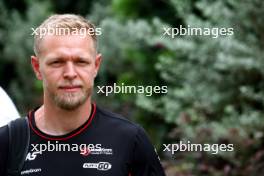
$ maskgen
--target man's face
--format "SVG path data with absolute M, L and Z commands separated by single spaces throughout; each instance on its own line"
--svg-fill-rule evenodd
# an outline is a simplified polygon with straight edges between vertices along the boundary
M 47 98 L 54 103 L 59 107 L 66 110 L 71 110 L 75 109 L 86 102 L 91 96 L 95 77 L 99 68 L 101 60 L 101 56 L 96 54 L 96 53 L 93 41 L 91 37 L 87 35 L 84 39 L 82 36 L 68 35 L 70 36 L 46 36 L 41 42 L 40 46 L 41 48 L 39 57 L 32 56 L 31 60 L 33 68 L 39 80 L 43 80 L 44 93 L 44 97 Z

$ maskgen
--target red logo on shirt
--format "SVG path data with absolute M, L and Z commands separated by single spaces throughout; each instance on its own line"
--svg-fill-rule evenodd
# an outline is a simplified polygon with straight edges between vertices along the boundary
M 80 154 L 84 156 L 88 156 L 91 152 L 91 150 L 87 147 L 83 147 L 80 152 Z

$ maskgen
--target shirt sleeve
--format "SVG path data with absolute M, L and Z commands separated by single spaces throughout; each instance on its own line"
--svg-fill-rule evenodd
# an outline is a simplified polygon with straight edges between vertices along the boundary
M 131 171 L 131 176 L 165 176 L 165 174 L 160 162 L 159 158 L 145 132 L 140 126 L 139 128 L 136 137 L 134 147 Z
M 8 137 L 8 127 L 7 125 L 0 128 L 0 176 L 6 176 L 7 163 L 8 145 L 9 140 Z

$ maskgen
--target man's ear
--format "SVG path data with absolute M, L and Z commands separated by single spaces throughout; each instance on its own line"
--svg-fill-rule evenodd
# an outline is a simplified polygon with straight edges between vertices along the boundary
M 96 55 L 95 62 L 95 70 L 94 77 L 96 77 L 99 70 L 102 58 L 102 56 L 100 53 Z
M 36 76 L 39 80 L 42 80 L 42 78 L 40 70 L 39 58 L 35 56 L 31 56 L 31 64 L 33 69 Z

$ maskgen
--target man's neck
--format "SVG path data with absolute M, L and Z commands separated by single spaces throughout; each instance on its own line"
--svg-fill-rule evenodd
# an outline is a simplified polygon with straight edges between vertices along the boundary
M 92 101 L 86 101 L 84 104 L 74 110 L 70 111 L 62 109 L 54 105 L 49 104 L 44 102 L 44 105 L 39 108 L 35 113 L 35 117 L 36 125 L 41 131 L 47 134 L 52 135 L 58 136 L 59 135 L 64 135 L 76 129 L 86 122 L 90 116 L 92 107 L 91 102 Z

